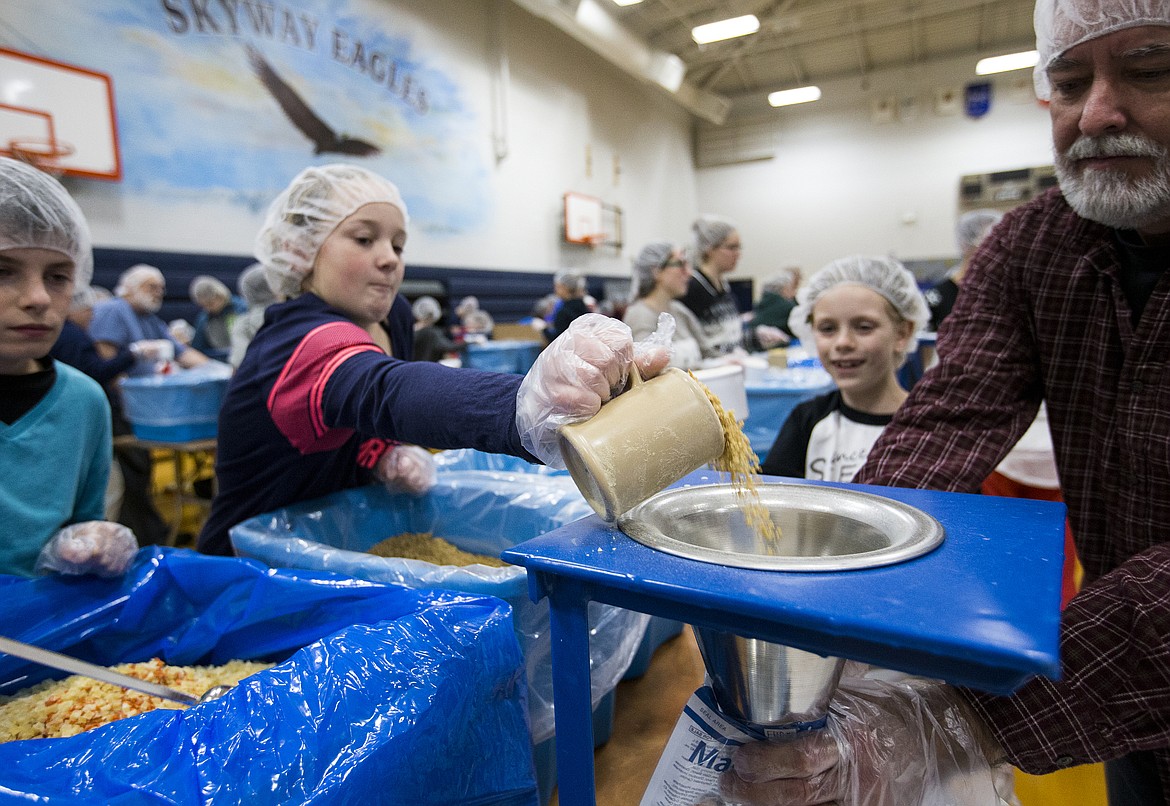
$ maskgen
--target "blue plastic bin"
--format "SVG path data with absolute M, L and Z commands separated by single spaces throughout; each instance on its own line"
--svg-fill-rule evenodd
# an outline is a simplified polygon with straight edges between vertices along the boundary
M 812 368 L 823 369 L 823 365 L 817 354 L 815 344 L 807 347 L 798 340 L 793 340 L 786 349 L 786 365 L 789 369 L 804 368 Z
M 813 367 L 800 367 L 785 369 L 770 368 L 765 370 L 749 371 L 746 378 L 746 392 L 748 400 L 749 415 L 744 424 L 744 431 L 753 449 L 762 461 L 772 446 L 783 424 L 791 412 L 799 403 L 830 391 L 835 387 L 831 377 L 824 369 Z
M 515 565 L 504 568 L 439 566 L 422 561 L 378 557 L 365 552 L 385 537 L 408 532 L 433 533 L 468 551 L 495 556 L 512 546 L 593 513 L 568 476 L 477 470 L 440 470 L 435 488 L 425 496 L 392 495 L 380 486 L 357 488 L 253 518 L 232 528 L 231 537 L 236 553 L 277 567 L 328 570 L 367 580 L 399 583 L 418 588 L 441 588 L 497 596 L 512 604 L 515 630 L 525 657 L 530 721 L 538 786 L 544 804 L 555 785 L 554 727 L 549 613 L 547 600 L 535 604 L 529 600 L 526 570 Z M 609 739 L 613 717 L 613 690 L 627 670 L 642 641 L 649 615 L 595 603 L 590 608 L 592 635 L 590 650 L 595 745 Z M 464 464 L 486 462 L 491 455 L 469 452 L 457 458 Z
M 168 374 L 125 378 L 120 384 L 124 415 L 132 426 L 135 436 L 143 440 L 179 442 L 216 437 L 218 417 L 230 376 L 231 368 L 216 364 L 206 369 L 200 368 Z
M 507 455 L 488 453 L 471 449 L 457 449 L 440 452 L 433 457 L 439 474 L 463 471 L 491 473 L 503 478 L 500 474 L 530 474 L 545 478 L 553 477 L 563 484 L 571 497 L 573 486 L 567 470 L 550 468 Z M 548 804 L 556 783 L 555 735 L 536 744 L 533 753 L 541 804 Z M 638 647 L 623 679 L 644 675 L 654 649 L 670 636 L 663 636 L 663 625 L 667 623 L 677 625 L 681 630 L 681 624 L 656 617 L 649 617 L 644 637 Z M 604 745 L 611 737 L 615 712 L 616 689 L 612 689 L 595 705 L 592 716 L 592 726 L 595 748 Z
M 115 579 L 54 576 L 30 579 L 0 575 L 0 591 L 6 604 L 4 632 L 17 639 L 103 665 L 160 658 L 173 665 L 220 664 L 236 658 L 276 662 L 277 666 L 251 676 L 221 699 L 189 709 L 152 711 L 68 738 L 0 744 L 4 802 L 91 804 L 124 803 L 375 803 L 399 806 L 536 806 L 539 800 L 522 689 L 513 684 L 523 675 L 523 657 L 514 637 L 511 609 L 498 598 L 363 582 L 328 573 L 269 569 L 251 560 L 203 556 L 191 551 L 152 547 L 140 550 L 128 574 Z M 63 674 L 11 656 L 0 656 L 0 696 Z
M 467 345 L 462 363 L 468 367 L 499 372 L 525 374 L 535 361 L 543 346 L 540 342 L 517 340 L 497 340 Z
M 404 584 L 416 588 L 438 588 L 498 596 L 513 605 L 515 629 L 525 656 L 533 739 L 539 743 L 554 733 L 548 601 L 531 602 L 526 571 L 521 567 L 441 566 L 417 560 L 379 557 L 366 553 L 374 544 L 390 536 L 405 533 L 429 533 L 445 538 L 463 550 L 495 556 L 514 545 L 594 513 L 567 476 L 543 477 L 537 475 L 480 471 L 440 472 L 436 486 L 426 496 L 393 495 L 379 485 L 349 490 L 252 518 L 232 528 L 231 537 L 236 553 L 278 567 L 333 571 L 361 579 Z M 648 616 L 612 606 L 597 605 L 590 613 L 591 626 L 592 698 L 595 705 L 622 679 L 642 639 Z

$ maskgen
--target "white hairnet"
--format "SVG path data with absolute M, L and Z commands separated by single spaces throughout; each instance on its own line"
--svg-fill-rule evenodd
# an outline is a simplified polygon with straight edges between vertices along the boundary
M 273 201 L 255 241 L 254 255 L 269 273 L 270 284 L 290 299 L 299 295 L 302 283 L 313 267 L 321 245 L 342 221 L 367 204 L 382 202 L 392 204 L 402 212 L 404 222 L 408 222 L 407 208 L 396 185 L 363 167 L 349 164 L 330 164 L 304 169 Z
M 962 255 L 972 251 L 980 244 L 987 234 L 1004 217 L 1001 212 L 988 209 L 981 209 L 967 212 L 960 216 L 956 223 L 955 234 L 957 247 Z
M 231 293 L 227 286 L 218 279 L 209 275 L 200 275 L 193 279 L 189 287 L 189 295 L 192 301 L 197 303 L 207 301 L 213 297 L 218 297 L 224 300 L 231 300 Z
M 442 312 L 441 307 L 437 300 L 430 296 L 422 296 L 414 301 L 412 308 L 413 316 L 416 321 L 425 321 L 429 323 L 437 322 L 441 318 Z
M 156 279 L 165 284 L 165 278 L 161 270 L 148 264 L 135 264 L 120 275 L 114 290 L 116 296 L 123 297 L 149 279 Z
M 237 280 L 237 290 L 249 306 L 254 307 L 266 306 L 276 301 L 277 295 L 270 286 L 267 275 L 262 265 L 258 263 L 254 263 L 245 268 Z
M 789 327 L 803 344 L 812 345 L 814 341 L 810 320 L 816 302 L 829 290 L 839 285 L 848 283 L 869 288 L 887 300 L 901 318 L 914 324 L 914 331 L 907 345 L 906 353 L 914 351 L 917 345 L 916 333 L 925 327 L 930 318 L 929 309 L 912 273 L 897 260 L 886 257 L 849 256 L 835 260 L 818 270 L 798 293 L 798 304 L 789 316 Z
M 655 286 L 655 273 L 663 268 L 670 259 L 676 248 L 674 244 L 664 240 L 658 240 L 647 243 L 633 260 L 633 275 L 635 299 L 642 297 L 649 293 Z
M 800 275 L 800 269 L 797 267 L 788 267 L 778 270 L 773 274 L 764 282 L 762 287 L 764 291 L 779 293 L 798 280 Z
M 478 308 L 467 313 L 462 322 L 467 331 L 473 333 L 490 333 L 494 328 L 494 318 L 486 311 Z
M 1123 29 L 1147 25 L 1170 26 L 1170 0 L 1037 0 L 1034 12 L 1034 23 L 1039 59 L 1034 71 L 1034 81 L 1037 97 L 1048 100 L 1051 91 L 1046 72 L 1053 60 L 1066 51 L 1086 41 Z
M 456 315 L 461 319 L 471 312 L 479 309 L 479 302 L 476 296 L 466 296 L 460 300 L 455 309 Z
M 579 270 L 573 269 L 560 269 L 554 275 L 554 284 L 563 286 L 568 289 L 570 293 L 581 293 L 585 291 L 586 287 L 586 281 L 584 276 Z
M 62 185 L 53 177 L 23 162 L 0 157 L 0 250 L 24 248 L 42 248 L 62 253 L 71 259 L 75 266 L 75 285 L 87 286 L 92 278 L 93 270 L 92 244 L 88 225 L 81 210 Z
M 709 251 L 724 242 L 737 228 L 733 223 L 719 216 L 707 214 L 699 217 L 692 225 L 694 235 L 695 263 L 701 263 Z

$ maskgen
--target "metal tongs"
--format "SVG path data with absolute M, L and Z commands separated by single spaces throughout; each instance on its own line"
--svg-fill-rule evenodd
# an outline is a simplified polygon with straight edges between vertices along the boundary
M 18 657 L 46 666 L 77 674 L 115 685 L 191 706 L 214 700 L 223 696 L 234 686 L 226 685 L 212 686 L 200 696 L 196 697 L 166 686 L 146 681 L 65 655 L 12 639 L 0 636 L 0 652 Z

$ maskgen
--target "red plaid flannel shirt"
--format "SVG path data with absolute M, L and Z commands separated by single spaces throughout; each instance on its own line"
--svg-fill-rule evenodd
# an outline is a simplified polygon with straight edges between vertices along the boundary
M 941 328 L 938 345 L 939 365 L 921 380 L 873 449 L 855 482 L 973 492 L 1029 425 L 1042 398 L 1046 400 L 1062 486 L 1087 584 L 1062 615 L 1061 646 L 1063 680 L 1033 680 L 1010 698 L 965 692 L 993 728 L 1013 763 L 1033 773 L 1115 757 L 1141 748 L 1157 750 L 1164 790 L 1170 792 L 1170 387 L 1170 271 L 1158 283 L 1135 330 L 1118 278 L 1118 255 L 1111 230 L 1076 216 L 1056 189 L 1008 215 L 987 239 L 966 276 L 956 306 Z

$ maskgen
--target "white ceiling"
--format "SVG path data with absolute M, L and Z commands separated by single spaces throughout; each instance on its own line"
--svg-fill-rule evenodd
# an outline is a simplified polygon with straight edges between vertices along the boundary
M 938 59 L 960 56 L 984 57 L 1034 48 L 1032 17 L 1035 0 L 648 0 L 623 8 L 608 0 L 597 0 L 610 15 L 651 49 L 679 56 L 686 65 L 685 82 L 702 92 L 730 98 L 840 78 L 861 77 L 873 71 L 908 67 Z M 755 14 L 762 24 L 757 34 L 700 47 L 691 38 L 690 29 L 697 25 L 744 14 Z

